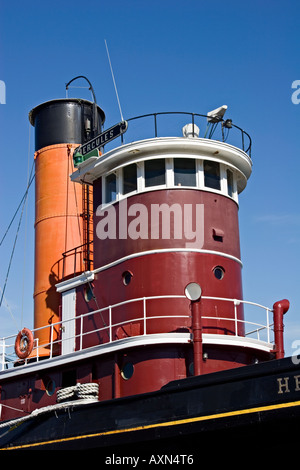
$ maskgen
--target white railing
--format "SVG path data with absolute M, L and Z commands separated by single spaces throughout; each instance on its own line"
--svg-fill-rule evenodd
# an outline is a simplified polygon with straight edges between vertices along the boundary
M 166 295 L 161 296 L 142 297 L 128 300 L 80 315 L 76 317 L 39 328 L 32 331 L 35 338 L 33 351 L 37 362 L 41 359 L 40 348 L 48 349 L 50 360 L 54 355 L 54 350 L 65 341 L 73 341 L 74 346 L 76 341 L 78 345 L 76 351 L 82 351 L 84 349 L 84 340 L 87 335 L 107 333 L 106 340 L 103 345 L 117 341 L 113 336 L 113 329 L 130 324 L 139 323 L 142 327 L 142 331 L 138 336 L 150 335 L 148 322 L 154 320 L 169 319 L 182 319 L 189 320 L 189 325 L 191 328 L 192 320 L 189 306 L 189 302 L 184 295 Z M 241 337 L 239 330 L 242 324 L 244 331 L 242 337 L 254 337 L 254 339 L 270 344 L 274 341 L 272 328 L 273 324 L 270 321 L 270 313 L 273 310 L 257 303 L 242 300 L 216 297 L 202 296 L 201 301 L 205 306 L 205 301 L 227 302 L 232 305 L 232 316 L 225 317 L 202 315 L 202 323 L 204 330 L 206 320 L 222 322 L 230 322 L 230 330 L 232 330 L 232 324 L 234 324 L 234 329 L 231 335 Z M 187 307 L 187 314 L 183 315 L 147 315 L 147 309 L 149 302 L 163 299 L 185 299 Z M 15 355 L 14 348 L 16 336 L 11 335 L 7 337 L 0 339 L 0 349 L 1 371 L 13 366 L 17 362 L 25 365 L 29 362 L 28 359 L 22 361 Z M 137 302 L 141 302 L 141 316 L 129 318 L 124 321 L 114 323 L 114 309 Z M 92 315 L 98 316 L 104 325 L 93 330 L 84 331 L 84 320 Z M 60 339 L 54 339 L 58 336 L 55 332 L 59 331 L 63 332 L 67 327 L 68 322 L 76 322 L 78 334 L 65 338 L 62 332 Z M 38 332 L 49 328 L 49 343 L 45 344 L 39 344 Z M 259 321 L 255 321 L 255 316 L 251 315 L 251 320 L 246 319 L 249 313 L 246 311 L 248 307 L 255 307 L 259 312 L 256 316 Z M 243 306 L 243 320 L 240 319 L 239 306 Z M 103 318 L 104 313 L 108 314 L 108 323 L 106 324 Z M 262 310 L 264 310 L 264 320 L 262 320 Z M 182 324 L 178 323 L 178 327 L 182 327 Z M 164 331 L 164 335 L 170 331 Z M 95 347 L 95 344 L 89 347 Z

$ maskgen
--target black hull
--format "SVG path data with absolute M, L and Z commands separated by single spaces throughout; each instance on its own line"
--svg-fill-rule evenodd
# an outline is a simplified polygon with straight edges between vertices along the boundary
M 97 450 L 106 458 L 114 458 L 119 455 L 138 456 L 147 458 L 160 453 L 171 455 L 191 455 L 194 463 L 204 451 L 214 448 L 226 450 L 231 442 L 241 450 L 246 450 L 250 445 L 256 449 L 277 449 L 279 445 L 282 451 L 298 447 L 300 427 L 300 366 L 293 363 L 292 357 L 255 365 L 172 382 L 159 391 L 151 393 L 103 402 L 96 402 L 83 405 L 67 406 L 63 409 L 55 410 L 51 409 L 31 418 L 21 421 L 15 426 L 9 425 L 0 429 L 0 450 Z

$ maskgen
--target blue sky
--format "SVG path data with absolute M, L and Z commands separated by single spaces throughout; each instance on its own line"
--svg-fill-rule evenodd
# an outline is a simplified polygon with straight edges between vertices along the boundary
M 300 105 L 292 103 L 292 82 L 300 78 L 299 49 L 299 24 L 300 4 L 295 0 L 280 1 L 272 0 L 246 2 L 234 1 L 169 0 L 85 1 L 2 1 L 0 5 L 0 79 L 6 83 L 6 104 L 0 104 L 1 162 L 0 178 L 1 214 L 0 235 L 1 239 L 25 191 L 29 168 L 32 164 L 34 133 L 28 121 L 28 112 L 39 103 L 52 99 L 65 97 L 65 84 L 76 75 L 86 75 L 94 86 L 97 102 L 106 113 L 106 128 L 120 121 L 120 116 L 105 47 L 107 41 L 124 118 L 160 111 L 188 111 L 203 114 L 223 104 L 228 104 L 227 116 L 252 136 L 253 173 L 246 189 L 240 196 L 240 230 L 243 267 L 244 298 L 271 307 L 275 301 L 288 297 L 292 305 L 285 319 L 285 347 L 287 355 L 293 353 L 292 342 L 300 339 L 299 249 L 300 241 L 299 180 L 300 166 Z M 34 193 L 32 187 L 24 215 L 5 294 L 9 309 L 4 301 L 0 311 L 0 337 L 15 332 L 23 326 L 32 326 Z M 0 287 L 3 289 L 20 213 L 1 246 Z M 91 99 L 89 90 L 70 90 L 69 96 Z

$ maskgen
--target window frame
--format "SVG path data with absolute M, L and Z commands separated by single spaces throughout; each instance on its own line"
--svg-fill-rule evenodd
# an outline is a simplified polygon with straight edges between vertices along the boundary
M 167 187 L 167 167 L 166 163 L 167 158 L 163 157 L 158 158 L 148 159 L 144 161 L 144 185 L 145 189 L 156 187 L 154 188 L 160 188 Z M 146 183 L 146 172 L 145 163 L 152 162 L 156 161 L 157 160 L 164 160 L 165 165 L 164 166 L 164 183 L 160 184 L 156 184 L 147 186 Z
M 233 200 L 238 204 L 238 196 L 237 183 L 238 175 L 236 169 L 229 165 L 216 160 L 203 157 L 202 158 L 178 156 L 171 156 L 166 157 L 150 158 L 145 160 L 129 162 L 113 170 L 102 176 L 102 198 L 103 204 L 112 204 L 132 195 L 145 192 L 169 188 L 184 189 L 194 189 L 221 194 Z M 179 158 L 185 158 L 195 160 L 195 176 L 196 186 L 181 186 L 175 185 L 175 166 L 174 161 Z M 151 186 L 146 186 L 145 171 L 145 162 L 165 159 L 165 183 Z M 213 188 L 205 185 L 205 175 L 204 171 L 205 161 L 217 163 L 219 165 L 220 181 L 220 189 Z M 136 170 L 137 180 L 136 189 L 130 192 L 124 193 L 124 168 L 134 164 L 136 165 Z M 116 195 L 114 200 L 107 201 L 107 178 L 114 173 L 116 180 Z M 233 182 L 232 195 L 229 194 L 227 176 L 227 171 L 231 171 Z
M 129 194 L 137 192 L 138 186 L 138 171 L 137 164 L 134 162 L 127 165 L 123 166 L 120 172 L 120 177 L 121 179 L 120 184 L 121 192 L 120 190 L 120 195 L 124 196 L 128 196 Z M 124 170 L 133 165 L 135 166 L 136 170 L 136 184 L 135 189 L 130 190 L 126 192 L 124 190 L 125 181 L 124 174 Z
M 104 188 L 103 194 L 105 203 L 108 204 L 118 201 L 117 200 L 118 193 L 119 179 L 116 171 L 112 171 L 105 175 L 104 176 L 104 181 L 103 190 Z M 108 199 L 107 197 L 108 193 L 107 180 L 108 177 L 112 176 L 113 174 L 115 177 L 115 184 L 116 186 L 115 197 L 114 199 L 106 200 Z
M 203 164 L 204 182 L 204 187 L 214 191 L 222 192 L 222 177 L 221 164 L 219 161 L 207 159 L 203 159 Z M 205 164 L 206 162 L 212 164 L 217 164 L 219 169 L 219 171 L 218 180 L 216 177 L 216 181 L 219 181 L 219 188 L 216 188 L 212 186 L 207 185 L 205 181 L 205 176 L 206 178 L 205 171 Z M 214 179 L 213 180 L 214 182 Z
M 195 158 L 191 158 L 179 157 L 177 158 L 173 158 L 173 183 L 174 187 L 179 188 L 183 187 L 184 188 L 197 188 L 197 159 Z M 176 184 L 175 179 L 176 179 L 175 166 L 175 162 L 177 161 L 182 160 L 193 161 L 194 163 L 195 172 L 190 174 L 193 174 L 195 177 L 195 184 L 190 185 L 182 184 Z

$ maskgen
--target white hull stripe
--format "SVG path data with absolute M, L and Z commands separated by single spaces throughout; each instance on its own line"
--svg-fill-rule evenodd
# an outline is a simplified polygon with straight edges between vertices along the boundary
M 99 268 L 94 269 L 92 273 L 97 273 L 124 262 L 138 257 L 150 255 L 163 253 L 190 252 L 205 254 L 210 254 L 219 256 L 227 258 L 232 260 L 243 266 L 243 265 L 240 259 L 229 254 L 217 251 L 201 249 L 181 248 L 172 248 L 168 249 L 150 250 L 147 251 L 135 253 L 121 258 Z

